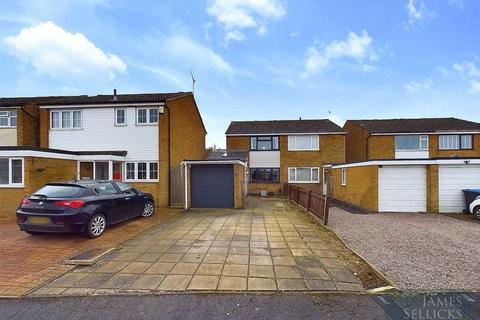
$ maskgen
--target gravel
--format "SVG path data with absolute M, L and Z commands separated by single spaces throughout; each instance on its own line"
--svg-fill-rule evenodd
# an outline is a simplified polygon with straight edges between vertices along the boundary
M 453 218 L 438 214 L 415 214 L 407 213 L 353 214 L 335 207 L 330 209 L 329 226 L 354 250 L 393 281 L 398 288 L 405 290 L 480 290 L 480 224 Z

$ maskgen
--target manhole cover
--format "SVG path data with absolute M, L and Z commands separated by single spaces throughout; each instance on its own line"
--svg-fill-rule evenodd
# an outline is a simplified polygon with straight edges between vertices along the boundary
M 106 255 L 110 253 L 116 249 L 112 248 L 93 248 L 85 251 L 81 253 L 71 257 L 66 260 L 65 259 L 65 264 L 76 265 L 91 265 L 93 264 Z

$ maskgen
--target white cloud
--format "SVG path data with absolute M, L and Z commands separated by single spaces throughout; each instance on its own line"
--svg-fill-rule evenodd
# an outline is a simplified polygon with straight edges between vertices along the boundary
M 269 20 L 278 20 L 286 14 L 286 6 L 282 0 L 209 0 L 207 7 L 207 13 L 215 18 L 219 24 L 223 25 L 226 33 L 249 28 L 255 28 L 260 36 L 263 35 L 266 31 L 265 23 Z M 230 40 L 236 40 L 236 38 L 230 38 Z
M 406 8 L 407 8 L 408 18 L 408 23 L 405 27 L 407 30 L 414 26 L 417 22 L 422 20 L 428 17 L 432 17 L 436 14 L 435 13 L 427 8 L 423 1 L 424 0 L 408 0 Z
M 167 49 L 169 55 L 180 59 L 185 63 L 204 68 L 210 68 L 222 73 L 229 74 L 233 73 L 233 68 L 223 58 L 208 47 L 186 36 L 180 35 L 176 35 L 165 39 L 163 47 Z
M 433 90 L 432 85 L 432 79 L 428 78 L 424 80 L 419 82 L 417 81 L 411 81 L 405 84 L 404 87 L 408 94 L 416 94 L 431 90 Z
M 464 9 L 464 1 L 462 0 L 449 0 L 447 1 L 449 5 L 457 6 L 458 8 L 463 9 Z
M 480 83 L 479 81 L 471 80 L 470 83 L 471 87 L 469 92 L 472 93 L 480 93 Z
M 105 71 L 112 79 L 117 72 L 125 72 L 128 66 L 117 56 L 110 53 L 106 53 L 97 47 L 81 33 L 70 33 L 49 21 L 35 26 L 22 29 L 18 35 L 6 37 L 4 42 L 13 54 L 24 63 L 30 63 L 39 71 L 50 75 L 54 77 L 64 74 L 80 76 L 87 75 L 98 74 Z
M 288 35 L 290 35 L 290 37 L 295 37 L 299 35 L 299 32 L 295 31 L 296 32 L 292 32 Z
M 224 39 L 226 44 L 227 44 L 231 41 L 235 41 L 240 42 L 244 41 L 248 38 L 243 33 L 237 30 L 232 30 L 234 31 L 228 31 L 225 35 Z
M 326 45 L 318 44 L 307 48 L 305 56 L 305 71 L 302 77 L 317 73 L 329 66 L 332 60 L 343 58 L 349 58 L 359 61 L 357 62 L 372 61 L 376 61 L 377 57 L 373 51 L 372 46 L 373 41 L 366 30 L 363 30 L 360 36 L 351 31 L 348 36 L 347 40 L 336 40 L 331 42 Z M 367 64 L 363 71 L 373 71 L 372 65 Z
M 453 69 L 459 73 L 461 75 L 467 77 L 480 77 L 480 69 L 472 62 L 467 62 L 469 61 L 461 63 L 456 63 L 453 65 Z
M 327 118 L 328 119 L 338 125 L 342 127 L 345 123 L 346 122 L 343 117 L 339 116 L 341 115 L 333 114 L 329 114 Z
M 179 73 L 175 71 L 168 68 L 157 66 L 153 66 L 137 63 L 135 63 L 132 65 L 140 69 L 147 71 L 156 75 L 164 79 L 173 84 L 179 88 L 184 88 L 189 84 L 185 77 L 182 78 L 182 76 L 178 74 Z

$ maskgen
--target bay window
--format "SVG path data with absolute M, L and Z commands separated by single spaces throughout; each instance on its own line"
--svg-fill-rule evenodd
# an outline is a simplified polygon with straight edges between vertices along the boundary
M 288 168 L 288 179 L 289 183 L 318 183 L 319 181 L 319 168 L 317 167 L 304 167 L 302 168 L 298 167 L 294 167 L 292 168 Z
M 23 185 L 23 158 L 0 158 L 0 186 L 19 186 Z
M 428 151 L 428 135 L 401 135 L 399 136 L 395 136 L 395 150 L 400 151 Z
M 250 149 L 254 151 L 262 151 L 279 150 L 279 137 L 277 136 L 257 136 L 255 137 L 251 137 L 250 140 Z
M 288 136 L 288 150 L 291 151 L 296 151 L 315 150 L 319 150 L 319 136 L 317 135 L 298 135 L 296 136 Z
M 50 115 L 51 121 L 51 129 L 82 129 L 82 110 L 54 110 L 56 111 L 51 111 Z
M 279 168 L 251 168 L 250 170 L 251 182 L 258 183 L 278 183 L 279 181 Z
M 439 135 L 439 150 L 461 150 L 461 149 L 465 150 L 472 149 L 473 147 L 473 137 L 470 133 L 466 135 Z

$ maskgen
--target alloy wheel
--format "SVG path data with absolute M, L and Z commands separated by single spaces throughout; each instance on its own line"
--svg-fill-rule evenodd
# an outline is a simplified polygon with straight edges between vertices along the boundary
M 154 212 L 154 208 L 153 203 L 149 202 L 148 201 L 145 205 L 144 210 L 142 214 L 143 217 L 147 217 L 151 216 Z
M 478 206 L 474 208 L 473 213 L 475 215 L 477 219 L 480 219 L 480 206 Z
M 95 237 L 100 235 L 104 232 L 106 224 L 105 218 L 102 216 L 96 216 L 92 221 L 90 229 L 93 236 L 95 236 Z

